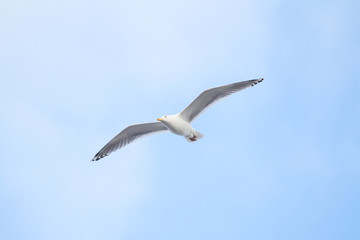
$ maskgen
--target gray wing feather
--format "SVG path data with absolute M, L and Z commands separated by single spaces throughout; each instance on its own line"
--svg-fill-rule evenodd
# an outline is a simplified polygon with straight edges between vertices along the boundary
M 130 143 L 136 139 L 152 133 L 155 133 L 168 130 L 168 129 L 165 125 L 160 122 L 152 122 L 150 123 L 146 123 L 142 124 L 132 125 L 126 128 L 117 135 L 109 142 L 96 154 L 92 160 L 93 161 L 97 161 L 102 158 L 119 149 Z
M 254 85 L 258 83 L 263 81 L 263 77 L 259 79 L 255 79 L 231 84 L 213 88 L 207 90 L 203 92 L 186 108 L 179 114 L 183 119 L 189 122 L 193 121 L 196 117 L 208 107 L 217 101 L 234 93 Z

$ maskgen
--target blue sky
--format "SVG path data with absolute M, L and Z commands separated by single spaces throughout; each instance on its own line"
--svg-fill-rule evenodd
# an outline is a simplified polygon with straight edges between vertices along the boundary
M 360 110 L 358 57 L 360 39 L 357 1 L 66 1 L 14 1 L 0 2 L 0 122 L 1 126 L 0 145 L 0 239 L 275 239 L 359 239 L 360 136 L 359 132 Z M 153 121 L 160 116 L 179 112 L 205 89 L 221 85 L 264 76 L 264 82 L 216 104 L 194 122 L 194 127 L 206 136 L 200 141 L 190 144 L 182 138 L 171 134 L 160 134 L 139 140 L 96 163 L 90 161 L 94 154 L 117 133 L 130 124 Z

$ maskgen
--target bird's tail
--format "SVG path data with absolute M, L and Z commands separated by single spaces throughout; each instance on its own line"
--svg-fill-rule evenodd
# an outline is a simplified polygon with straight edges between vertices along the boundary
M 192 142 L 196 141 L 200 139 L 204 136 L 203 134 L 197 131 L 195 131 L 195 133 L 193 137 L 185 137 L 188 142 Z
M 196 132 L 197 139 L 200 139 L 204 137 L 205 136 L 201 133 L 197 131 Z

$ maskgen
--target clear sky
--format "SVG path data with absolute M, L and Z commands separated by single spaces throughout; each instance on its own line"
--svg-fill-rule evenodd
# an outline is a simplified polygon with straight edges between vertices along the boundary
M 0 152 L 0 239 L 51 239 L 132 239 L 180 240 L 187 239 L 277 239 L 360 239 L 360 145 L 359 22 L 359 1 L 258 1 L 185 1 L 128 1 L 42 0 L 30 1 L 0 1 Z M 178 113 L 205 89 L 234 82 L 265 77 L 264 82 L 219 102 L 197 119 L 192 125 L 206 137 L 194 143 L 189 143 L 183 138 L 167 132 L 141 139 L 97 162 L 89 162 L 94 154 L 116 134 L 130 124 L 154 121 L 161 115 Z

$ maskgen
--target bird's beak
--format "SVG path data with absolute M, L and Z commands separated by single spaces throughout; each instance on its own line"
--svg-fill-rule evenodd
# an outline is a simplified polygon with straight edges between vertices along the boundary
M 158 121 L 162 121 L 164 119 L 160 118 L 157 118 Z

